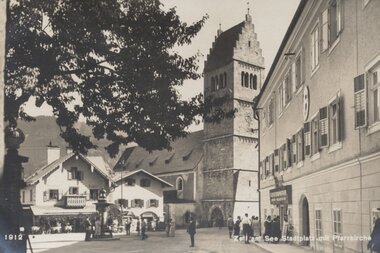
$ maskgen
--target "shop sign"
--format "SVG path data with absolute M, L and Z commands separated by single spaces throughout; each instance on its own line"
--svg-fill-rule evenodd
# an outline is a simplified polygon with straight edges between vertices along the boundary
M 273 205 L 283 205 L 292 204 L 292 191 L 291 185 L 287 185 L 274 189 L 270 190 L 270 203 Z

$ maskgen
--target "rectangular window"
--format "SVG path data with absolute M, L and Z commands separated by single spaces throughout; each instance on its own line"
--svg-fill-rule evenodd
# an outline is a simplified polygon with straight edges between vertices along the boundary
M 283 101 L 283 84 L 282 82 L 280 86 L 279 86 L 277 95 L 278 99 L 278 109 L 279 113 L 281 113 L 283 109 L 284 106 Z
M 284 144 L 282 147 L 282 159 L 283 157 L 282 162 L 283 162 L 282 169 L 285 170 L 287 169 L 287 144 Z
M 328 49 L 329 43 L 329 32 L 328 15 L 328 9 L 326 9 L 322 14 L 322 52 L 323 52 Z
M 292 164 L 296 164 L 297 162 L 297 135 L 293 135 L 292 138 L 291 148 Z
M 339 97 L 337 97 L 329 106 L 329 115 L 330 113 L 329 119 L 330 131 L 329 129 L 330 135 L 330 141 L 331 145 L 338 143 L 341 139 L 342 134 L 341 117 L 341 110 Z
M 285 80 L 285 104 L 288 104 L 290 102 L 292 94 L 292 90 L 291 75 L 291 71 L 290 69 L 286 75 Z
M 304 147 L 305 147 L 304 151 L 305 155 L 310 156 L 311 154 L 311 135 L 310 126 L 310 122 L 306 122 L 305 124 L 304 122 Z
M 58 200 L 58 196 L 59 192 L 57 189 L 51 190 L 53 189 L 49 190 L 49 199 L 53 199 Z
M 355 128 L 357 128 L 362 127 L 366 125 L 366 94 L 364 78 L 364 74 L 363 74 L 354 78 L 354 97 L 355 117 Z
M 270 170 L 269 159 L 270 161 L 269 157 L 266 157 L 265 162 L 265 175 L 266 179 L 268 177 L 270 173 Z
M 140 182 L 140 186 L 143 187 L 150 187 L 151 181 L 148 179 L 141 179 Z
M 295 74 L 296 90 L 298 90 L 301 86 L 303 82 L 303 70 L 304 72 L 303 63 L 303 51 L 301 51 L 298 55 L 296 59 L 295 66 Z
M 330 21 L 329 25 L 330 29 L 329 35 L 330 41 L 330 45 L 338 38 L 342 29 L 342 15 L 341 4 L 341 0 L 333 0 L 330 2 L 329 11 Z
M 373 67 L 367 74 L 369 86 L 369 90 L 370 94 L 369 93 L 370 112 L 370 123 L 372 124 L 380 121 L 380 81 L 378 77 L 380 74 L 380 63 L 378 63 L 377 66 Z
M 311 133 L 312 131 L 311 138 L 311 146 L 312 144 L 311 153 L 312 155 L 317 154 L 319 151 L 319 118 L 317 115 L 311 122 Z
M 319 238 L 323 236 L 322 223 L 322 211 L 320 210 L 315 210 L 315 226 L 316 238 Z
M 141 208 L 144 207 L 144 201 L 141 199 L 134 199 L 133 201 L 132 199 L 131 205 L 132 203 L 132 207 L 137 207 Z
M 99 190 L 97 189 L 90 189 L 90 199 L 93 200 L 97 200 L 98 198 L 98 194 Z
M 135 179 L 131 178 L 126 178 L 128 179 L 124 179 L 126 180 L 124 181 L 127 186 L 134 186 L 135 184 Z
M 334 245 L 341 247 L 343 247 L 343 240 L 339 239 L 341 238 L 343 234 L 342 229 L 342 213 L 340 209 L 335 209 L 337 210 L 333 210 L 333 227 Z
M 154 199 L 150 199 L 148 203 L 149 203 L 149 207 L 158 207 L 158 200 Z
M 320 114 L 319 121 L 320 139 L 320 147 L 327 147 L 328 145 L 328 133 L 329 135 L 328 128 L 328 108 L 326 107 L 324 107 L 319 110 L 319 116 Z
M 316 25 L 311 34 L 311 67 L 313 71 L 318 65 L 319 63 L 319 27 L 320 26 Z
M 69 194 L 72 195 L 78 195 L 79 193 L 78 187 L 70 187 L 69 190 Z
M 292 153 L 292 141 L 291 139 L 287 139 L 286 146 L 287 152 L 286 156 L 287 154 L 287 165 L 288 167 L 292 167 L 292 160 L 293 162 Z

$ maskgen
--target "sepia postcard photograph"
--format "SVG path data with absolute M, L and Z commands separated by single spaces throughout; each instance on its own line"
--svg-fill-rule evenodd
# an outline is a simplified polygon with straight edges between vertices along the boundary
M 0 115 L 3 119 L 0 123 L 0 253 L 297 253 L 380 253 L 380 0 L 0 0 Z

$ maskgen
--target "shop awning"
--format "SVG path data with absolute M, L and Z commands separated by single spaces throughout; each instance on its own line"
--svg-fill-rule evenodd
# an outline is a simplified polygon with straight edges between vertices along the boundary
M 32 210 L 34 216 L 38 216 L 59 215 L 69 215 L 88 214 L 92 214 L 97 212 L 95 206 L 96 205 L 91 205 L 87 206 L 83 207 L 85 208 L 73 209 L 66 208 L 47 206 L 31 206 L 31 210 Z
M 141 217 L 144 218 L 153 218 L 158 217 L 155 213 L 148 211 L 150 212 L 145 212 L 141 214 Z

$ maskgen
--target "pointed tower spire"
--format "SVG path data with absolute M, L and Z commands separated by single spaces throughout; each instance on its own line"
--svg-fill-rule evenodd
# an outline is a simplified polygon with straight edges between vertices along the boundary
M 221 22 L 219 19 L 219 29 L 217 31 L 217 37 L 219 37 L 219 35 L 223 32 L 221 28 Z
M 247 22 L 252 23 L 252 18 L 250 14 L 250 3 L 248 0 L 247 5 L 247 12 L 245 20 Z

